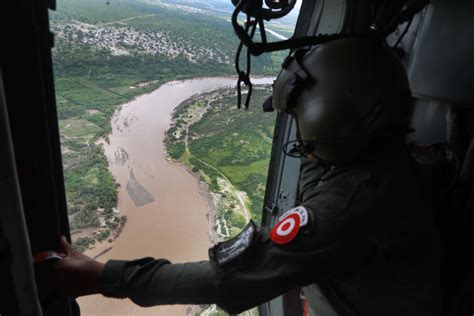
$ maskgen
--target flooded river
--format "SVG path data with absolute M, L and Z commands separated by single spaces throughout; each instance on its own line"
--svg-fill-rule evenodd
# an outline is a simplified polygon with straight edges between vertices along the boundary
M 230 77 L 210 77 L 170 82 L 149 94 L 141 96 L 121 107 L 112 118 L 112 132 L 109 136 L 109 142 L 103 144 L 109 163 L 109 168 L 119 184 L 118 209 L 121 215 L 126 215 L 128 220 L 120 236 L 111 244 L 106 242 L 87 252 L 91 256 L 95 256 L 105 249 L 112 247 L 109 251 L 96 259 L 104 262 L 110 259 L 132 259 L 148 256 L 159 258 L 166 258 L 173 262 L 183 262 L 207 259 L 207 250 L 210 245 L 208 215 L 211 206 L 208 194 L 195 178 L 180 165 L 167 160 L 163 142 L 165 131 L 170 127 L 172 110 L 191 96 L 226 87 L 234 87 L 236 80 Z M 95 295 L 78 299 L 83 315 L 186 315 L 187 306 L 166 306 L 147 308 L 141 308 L 126 300 L 109 299 L 99 295 Z M 268 84 L 273 81 L 269 78 L 253 79 L 254 84 Z

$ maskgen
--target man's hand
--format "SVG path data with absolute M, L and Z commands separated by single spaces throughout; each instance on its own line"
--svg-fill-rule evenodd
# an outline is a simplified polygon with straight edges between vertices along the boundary
M 62 254 L 63 260 L 59 260 L 54 266 L 57 287 L 59 292 L 67 296 L 74 297 L 100 293 L 100 277 L 104 268 L 104 264 L 97 261 L 81 253 L 73 248 L 66 240 L 64 236 L 61 239 Z

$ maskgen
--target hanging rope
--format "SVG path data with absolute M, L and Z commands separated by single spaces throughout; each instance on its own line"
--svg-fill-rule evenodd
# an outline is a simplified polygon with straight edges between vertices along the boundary
M 237 102 L 237 106 L 240 110 L 242 102 L 242 83 L 248 87 L 248 92 L 244 106 L 246 110 L 248 109 L 251 97 L 253 90 L 253 86 L 250 80 L 251 64 L 251 52 L 247 47 L 246 58 L 246 70 L 242 71 L 240 67 L 240 58 L 242 50 L 244 44 L 241 42 L 238 47 L 236 54 L 235 63 L 235 67 L 238 75 L 237 88 Z M 248 35 L 250 29 L 250 38 L 254 37 L 256 31 L 257 21 L 251 19 L 250 15 L 247 15 L 247 19 L 245 25 L 245 31 Z
M 320 45 L 334 40 L 352 37 L 383 39 L 395 30 L 398 25 L 404 22 L 409 22 L 405 30 L 400 37 L 394 47 L 398 45 L 408 30 L 411 24 L 413 16 L 419 12 L 425 7 L 429 0 L 410 0 L 403 10 L 394 16 L 387 26 L 380 30 L 368 30 L 362 33 L 332 34 L 322 34 L 297 38 L 291 38 L 286 40 L 274 42 L 267 42 L 264 21 L 282 17 L 289 13 L 294 7 L 296 0 L 264 0 L 269 8 L 263 8 L 263 0 L 231 0 L 236 7 L 232 15 L 231 21 L 235 32 L 240 41 L 236 54 L 235 65 L 238 76 L 237 88 L 238 94 L 238 108 L 241 108 L 242 98 L 241 86 L 243 82 L 248 88 L 248 93 L 244 107 L 248 109 L 253 87 L 250 80 L 251 62 L 251 55 L 258 56 L 264 53 Z M 243 46 L 247 48 L 247 56 L 246 71 L 240 70 L 240 58 Z M 245 13 L 247 17 L 243 28 L 238 22 L 238 17 L 240 13 Z M 253 39 L 258 24 L 261 40 L 261 42 L 254 42 Z

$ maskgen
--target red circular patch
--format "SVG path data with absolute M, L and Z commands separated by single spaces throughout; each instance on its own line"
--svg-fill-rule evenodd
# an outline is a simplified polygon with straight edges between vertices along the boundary
M 274 243 L 279 244 L 284 244 L 288 243 L 293 240 L 296 236 L 299 230 L 300 226 L 300 218 L 299 214 L 295 213 L 287 216 L 277 223 L 271 231 L 270 238 Z

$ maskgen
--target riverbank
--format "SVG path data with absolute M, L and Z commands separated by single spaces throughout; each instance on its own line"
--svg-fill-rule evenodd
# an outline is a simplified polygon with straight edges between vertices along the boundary
M 248 110 L 240 111 L 235 108 L 236 96 L 234 89 L 222 89 L 188 99 L 175 109 L 173 113 L 173 123 L 166 135 L 165 142 L 170 158 L 181 163 L 189 168 L 202 181 L 207 183 L 217 211 L 213 221 L 214 229 L 221 239 L 229 238 L 241 231 L 251 218 L 256 222 L 260 221 L 270 153 L 275 119 L 275 113 L 263 113 L 259 107 L 271 93 L 271 89 L 267 86 L 256 86 L 252 99 L 252 105 Z
M 121 214 L 127 216 L 127 222 L 121 234 L 111 243 L 106 242 L 100 243 L 93 249 L 86 251 L 89 256 L 101 255 L 97 259 L 104 262 L 110 259 L 133 259 L 146 256 L 169 259 L 173 262 L 187 262 L 207 259 L 207 250 L 211 243 L 209 221 L 211 206 L 207 188 L 203 187 L 194 175 L 180 165 L 167 160 L 163 140 L 165 133 L 171 123 L 171 114 L 175 107 L 192 96 L 235 85 L 235 77 L 212 77 L 166 83 L 152 93 L 141 96 L 122 106 L 117 110 L 112 119 L 112 132 L 103 144 L 109 164 L 109 168 L 118 183 L 118 208 Z M 97 295 L 78 299 L 83 315 L 186 315 L 186 306 L 168 306 L 143 309 L 126 300 L 107 299 Z M 133 169 L 133 179 L 154 198 L 148 199 L 145 204 L 136 205 L 127 188 L 131 179 Z M 272 79 L 259 79 L 269 83 Z M 122 159 L 124 151 L 128 159 Z
M 217 230 L 215 228 L 215 224 L 218 211 L 215 205 L 215 202 L 210 192 L 208 184 L 204 181 L 201 181 L 197 175 L 192 171 L 191 167 L 167 157 L 169 163 L 174 164 L 182 168 L 198 181 L 199 191 L 202 197 L 206 200 L 209 207 L 206 217 L 208 224 L 208 233 L 210 244 L 210 246 L 222 241 L 222 236 L 218 234 Z
M 94 256 L 99 256 L 104 250 L 113 246 L 113 242 L 120 234 L 127 220 L 126 213 L 122 212 L 122 208 L 119 205 L 117 208 L 113 208 L 111 212 L 106 212 L 101 208 L 97 209 L 96 224 L 88 227 L 73 230 L 72 235 L 73 241 L 81 241 L 74 245 Z M 221 82 L 215 82 L 209 90 L 202 90 L 198 92 L 174 107 L 172 112 L 184 102 L 195 97 L 202 97 L 202 93 L 211 95 L 211 91 L 222 88 L 233 88 L 238 77 L 234 76 L 228 76 L 224 77 L 202 77 L 194 79 L 187 79 L 171 81 L 162 85 L 179 85 L 186 82 L 224 80 Z M 154 196 L 149 193 L 134 176 L 135 169 L 129 169 L 129 181 L 122 183 L 118 182 L 118 187 L 125 187 L 134 202 L 135 206 L 143 205 L 154 200 Z M 134 97 L 131 101 L 119 105 L 111 119 L 112 134 L 115 126 L 115 131 L 120 133 L 130 128 L 137 118 L 133 114 L 123 119 L 123 126 L 118 126 L 120 114 L 122 107 L 134 102 L 141 97 L 153 94 L 154 91 Z M 107 156 L 108 164 L 114 164 L 123 166 L 128 164 L 130 157 L 126 149 L 118 146 L 112 155 Z M 215 230 L 214 225 L 210 223 L 209 232 L 210 238 L 214 243 L 224 238 L 229 236 L 229 234 L 220 234 L 220 238 L 216 236 Z M 95 146 L 110 147 L 110 134 L 108 134 L 91 144 Z M 270 84 L 273 79 L 266 77 L 260 77 L 256 76 L 254 79 L 256 85 L 265 84 Z M 203 190 L 206 199 L 211 200 L 210 205 L 217 204 L 215 195 L 209 195 L 207 188 Z M 210 212 L 209 218 L 212 219 L 216 215 L 215 210 Z M 242 197 L 239 196 L 241 202 L 241 206 L 245 208 Z M 191 170 L 187 170 L 194 176 L 196 176 Z M 245 219 L 249 219 L 247 210 Z M 146 86 L 151 83 L 145 83 L 141 86 Z M 73 218 L 74 214 L 70 216 L 70 222 Z M 154 90 L 155 91 L 159 90 L 161 86 Z M 201 185 L 207 186 L 203 182 Z M 157 82 L 150 82 L 154 84 Z

